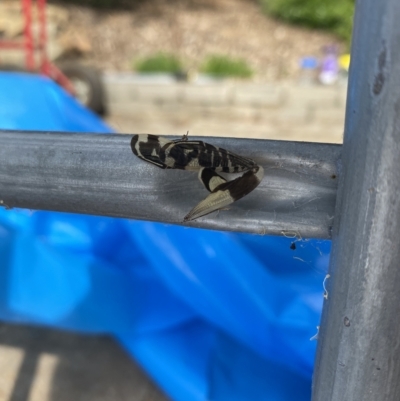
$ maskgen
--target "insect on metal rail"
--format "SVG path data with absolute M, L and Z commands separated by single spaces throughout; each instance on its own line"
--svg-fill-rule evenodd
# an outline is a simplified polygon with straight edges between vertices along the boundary
M 247 195 L 259 185 L 264 175 L 263 167 L 257 165 L 252 159 L 243 157 L 223 149 L 198 140 L 188 140 L 188 133 L 179 140 L 172 141 L 163 137 L 145 134 L 133 136 L 131 142 L 132 151 L 138 157 L 163 169 L 177 169 L 193 171 L 198 171 L 199 180 L 211 194 L 202 201 L 183 218 L 184 222 L 193 220 L 223 208 Z M 245 172 L 241 177 L 228 181 L 216 172 L 239 173 Z
M 193 221 L 182 222 L 184 214 L 204 197 L 204 191 L 188 171 L 176 169 L 163 171 L 133 155 L 131 147 L 132 135 L 114 135 L 0 131 L 0 199 L 9 207 L 16 207 L 84 213 L 157 221 L 220 230 L 249 232 L 262 235 L 271 234 L 302 237 L 330 238 L 336 194 L 341 151 L 341 145 L 224 138 L 208 138 L 215 148 L 229 149 L 230 153 L 243 155 L 253 160 L 265 170 L 265 177 L 254 191 L 231 205 L 229 210 L 205 216 Z M 173 143 L 174 138 L 162 137 L 165 141 Z M 192 141 L 203 141 L 201 137 L 193 137 Z

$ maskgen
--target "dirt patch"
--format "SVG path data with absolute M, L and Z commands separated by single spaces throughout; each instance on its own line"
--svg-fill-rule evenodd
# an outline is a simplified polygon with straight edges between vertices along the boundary
M 295 78 L 298 71 L 299 58 L 308 55 L 319 55 L 322 46 L 337 42 L 333 36 L 325 33 L 286 25 L 264 15 L 257 1 L 250 0 L 134 0 L 130 8 L 111 10 L 96 10 L 92 8 L 60 2 L 51 2 L 66 9 L 69 15 L 68 29 L 90 44 L 91 51 L 86 55 L 87 61 L 103 70 L 131 71 L 134 60 L 161 51 L 176 53 L 188 68 L 198 69 L 208 55 L 215 54 L 224 54 L 245 59 L 257 73 L 255 79 L 264 81 Z
M 257 0 L 115 0 L 119 8 L 101 10 L 83 6 L 87 2 L 96 0 L 82 0 L 80 6 L 78 0 L 66 2 L 52 0 L 47 11 L 49 22 L 49 37 L 51 41 L 48 47 L 50 56 L 54 58 L 67 53 L 84 55 L 88 62 L 102 70 L 123 71 L 131 71 L 135 60 L 162 51 L 178 55 L 187 69 L 196 71 L 210 54 L 227 55 L 245 59 L 256 72 L 255 81 L 269 81 L 283 79 L 294 79 L 298 73 L 300 58 L 309 55 L 320 56 L 322 46 L 338 42 L 333 36 L 322 32 L 309 30 L 284 24 L 264 15 Z M 7 14 L 3 11 L 4 18 L 0 20 L 0 35 L 13 39 L 18 35 L 22 35 L 23 27 L 21 15 Z M 20 0 L 6 0 L 3 5 L 6 10 L 19 11 L 21 4 Z

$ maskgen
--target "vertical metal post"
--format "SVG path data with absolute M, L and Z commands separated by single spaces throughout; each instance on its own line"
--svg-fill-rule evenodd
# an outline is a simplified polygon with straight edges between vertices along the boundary
M 33 71 L 35 67 L 34 52 L 34 48 L 32 26 L 32 0 L 22 0 L 22 10 L 24 18 L 24 38 L 25 42 L 26 62 L 26 67 L 28 71 Z
M 48 60 L 47 53 L 47 29 L 46 6 L 46 0 L 36 0 L 36 8 L 38 16 L 39 28 L 39 43 L 38 48 L 40 52 L 40 72 L 46 75 L 50 75 L 51 73 L 50 64 Z
M 347 106 L 342 170 L 339 185 L 334 226 L 330 273 L 330 277 L 327 281 L 328 298 L 324 306 L 316 361 L 313 394 L 313 401 L 396 401 L 400 399 L 400 182 L 400 0 L 357 0 Z

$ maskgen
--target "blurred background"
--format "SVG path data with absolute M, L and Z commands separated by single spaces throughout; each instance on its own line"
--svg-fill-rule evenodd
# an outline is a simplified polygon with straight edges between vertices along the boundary
M 323 284 L 329 258 L 330 242 L 297 237 L 283 238 L 212 232 L 126 220 L 0 208 L 0 400 L 218 400 L 309 400 L 315 341 L 323 297 Z M 146 133 L 180 136 L 189 130 L 190 135 L 235 137 L 342 143 L 354 0 L 283 0 L 71 0 L 67 1 L 1 0 L 0 5 L 0 129 L 15 129 L 117 133 Z
M 48 59 L 70 79 L 78 96 L 95 111 L 107 116 L 107 121 L 119 132 L 148 132 L 164 134 L 181 134 L 189 130 L 194 135 L 232 136 L 341 143 L 342 139 L 347 78 L 354 0 L 340 0 L 330 3 L 318 0 L 87 0 L 50 1 L 47 7 L 47 35 L 42 47 L 46 46 Z M 3 41 L 24 40 L 24 20 L 20 10 L 25 0 L 4 1 L 0 2 L 0 36 Z M 15 49 L 6 50 L 3 44 L 0 55 L 0 68 L 42 69 L 39 59 L 29 67 L 25 53 Z M 32 23 L 33 36 L 40 37 L 40 23 Z M 99 77 L 94 69 L 101 73 L 105 90 L 100 89 Z M 41 22 L 34 11 L 31 20 Z M 38 48 L 35 52 L 37 60 L 41 54 Z M 48 75 L 58 76 L 47 69 Z

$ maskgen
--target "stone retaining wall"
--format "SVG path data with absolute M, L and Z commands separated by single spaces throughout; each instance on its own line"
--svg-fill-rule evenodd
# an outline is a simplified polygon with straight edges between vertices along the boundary
M 143 132 L 159 134 L 182 134 L 189 130 L 191 135 L 228 136 L 341 143 L 343 133 L 346 90 L 344 86 L 329 87 L 315 86 L 301 86 L 289 83 L 259 84 L 212 82 L 201 84 L 194 84 L 171 82 L 150 83 L 124 77 L 106 76 L 105 80 L 109 99 L 110 109 L 109 121 L 118 131 L 134 133 Z

